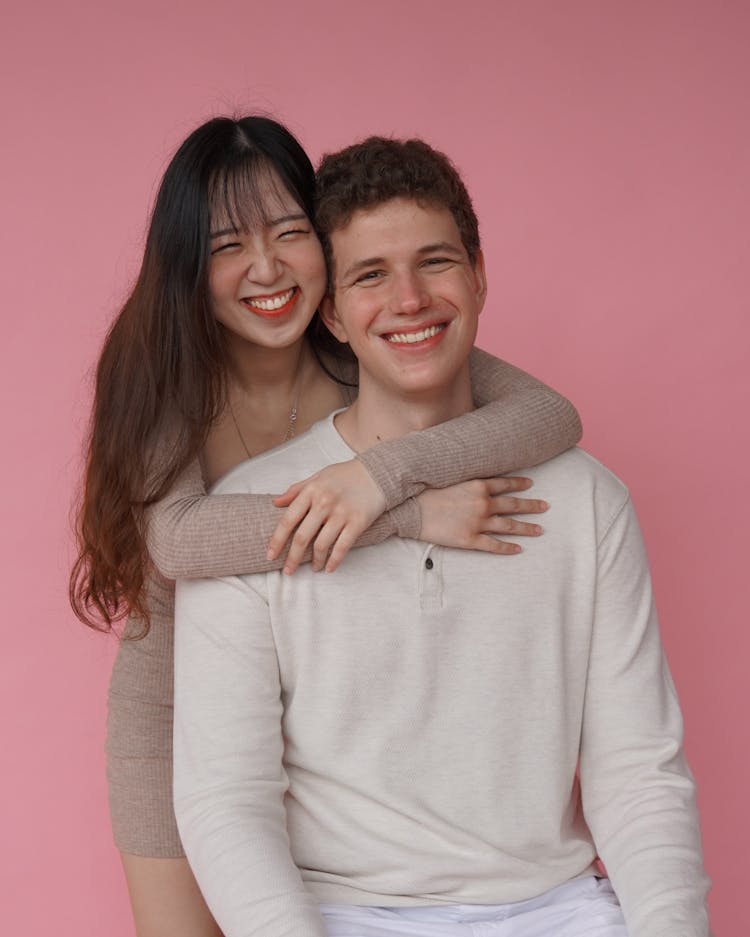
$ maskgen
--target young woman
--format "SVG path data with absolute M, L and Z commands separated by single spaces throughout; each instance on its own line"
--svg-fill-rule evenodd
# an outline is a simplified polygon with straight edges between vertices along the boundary
M 206 496 L 206 488 L 237 463 L 284 441 L 351 400 L 356 391 L 356 366 L 321 324 L 316 312 L 327 282 L 322 253 L 313 226 L 314 170 L 297 140 L 277 122 L 261 117 L 210 120 L 187 138 L 167 168 L 155 203 L 139 278 L 106 340 L 98 368 L 86 473 L 78 527 L 80 553 L 71 577 L 71 602 L 84 623 L 106 630 L 127 616 L 110 689 L 107 751 L 111 809 L 116 843 L 121 850 L 139 937 L 215 937 L 219 933 L 197 889 L 182 852 L 171 805 L 173 579 L 238 574 L 283 567 L 290 574 L 302 560 L 333 572 L 350 547 L 375 543 L 393 534 L 498 553 L 515 553 L 519 547 L 499 541 L 497 534 L 534 535 L 539 529 L 504 515 L 543 511 L 544 503 L 514 497 L 526 480 L 492 477 L 551 457 L 578 441 L 581 426 L 573 406 L 520 370 L 476 351 L 471 370 L 479 409 L 459 419 L 405 439 L 381 444 L 348 463 L 332 466 L 280 496 Z

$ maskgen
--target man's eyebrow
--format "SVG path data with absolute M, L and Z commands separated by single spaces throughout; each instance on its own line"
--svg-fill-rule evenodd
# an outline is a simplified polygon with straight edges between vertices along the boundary
M 417 249 L 416 253 L 419 255 L 425 255 L 440 252 L 450 253 L 458 257 L 463 257 L 463 250 L 449 242 L 441 241 L 425 245 Z M 351 265 L 341 276 L 345 279 L 349 277 L 363 269 L 384 264 L 388 261 L 380 255 L 360 260 Z
M 384 257 L 377 256 L 360 260 L 351 265 L 342 275 L 342 278 L 347 278 L 363 269 L 383 264 L 386 262 Z
M 451 253 L 458 256 L 463 256 L 463 250 L 450 242 L 440 241 L 419 248 L 418 253 L 421 254 L 427 254 L 441 251 L 444 252 Z

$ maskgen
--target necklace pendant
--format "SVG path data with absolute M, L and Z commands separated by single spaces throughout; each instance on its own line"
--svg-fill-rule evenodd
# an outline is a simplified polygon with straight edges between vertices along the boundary
M 287 432 L 284 440 L 287 441 L 295 436 L 295 432 L 297 417 L 297 406 L 293 405 L 289 413 L 289 422 Z

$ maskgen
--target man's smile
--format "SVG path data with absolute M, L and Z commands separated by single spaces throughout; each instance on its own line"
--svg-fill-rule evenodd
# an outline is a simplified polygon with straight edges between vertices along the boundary
M 443 322 L 437 324 L 426 326 L 417 330 L 386 333 L 382 337 L 390 343 L 399 344 L 415 344 L 423 342 L 436 336 L 442 332 L 447 328 L 447 323 Z

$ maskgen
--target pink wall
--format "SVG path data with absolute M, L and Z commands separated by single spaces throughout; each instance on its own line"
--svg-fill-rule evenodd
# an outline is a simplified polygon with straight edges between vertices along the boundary
M 123 883 L 108 827 L 103 770 L 104 702 L 113 643 L 81 628 L 65 604 L 70 551 L 67 515 L 89 399 L 88 376 L 106 325 L 136 268 L 147 209 L 168 154 L 192 126 L 211 114 L 264 107 L 285 119 L 315 155 L 372 131 L 422 134 L 447 150 L 465 172 L 481 213 L 492 299 L 482 321 L 482 344 L 546 378 L 577 401 L 586 423 L 586 446 L 628 481 L 639 508 L 651 556 L 665 639 L 686 713 L 688 750 L 699 785 L 716 932 L 726 937 L 745 935 L 750 763 L 746 741 L 748 631 L 745 611 L 748 549 L 748 286 L 750 16 L 743 0 L 621 0 L 434 3 L 428 0 L 242 2 L 54 3 L 50 0 L 4 12 L 0 61 L 4 124 L 0 181 L 3 319 L 4 485 L 2 568 L 5 603 L 0 683 L 3 736 L 0 879 L 5 930 L 28 937 L 133 937 Z

